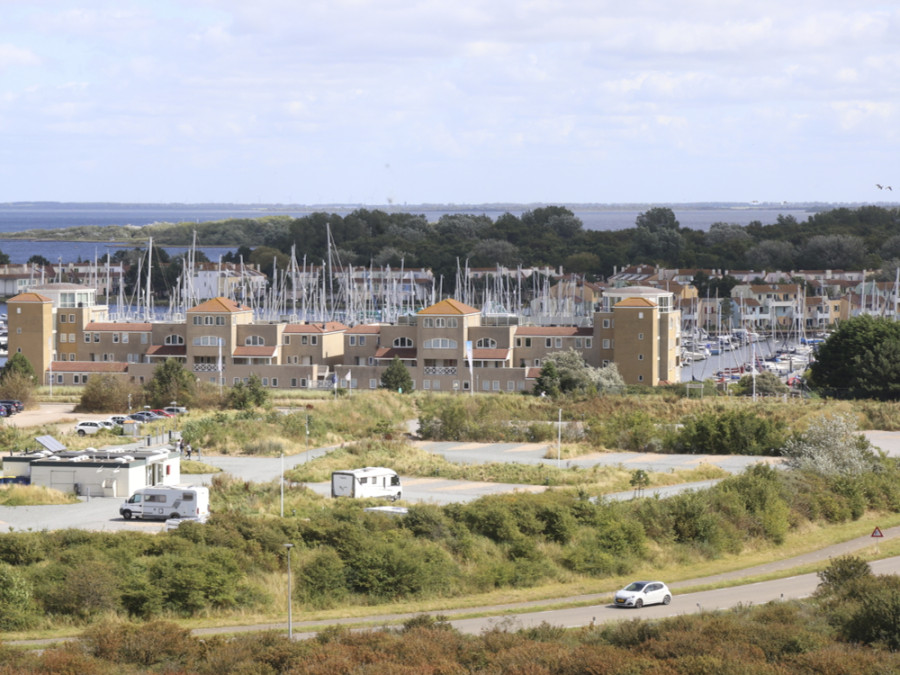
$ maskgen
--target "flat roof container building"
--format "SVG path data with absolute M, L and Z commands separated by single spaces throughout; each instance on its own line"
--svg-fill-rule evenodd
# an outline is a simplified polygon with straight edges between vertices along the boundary
M 82 451 L 68 451 L 54 452 L 47 450 L 19 455 L 10 455 L 3 457 L 4 476 L 28 476 L 30 484 L 44 486 L 85 496 L 117 497 L 130 495 L 142 488 L 158 484 L 173 485 L 180 483 L 180 454 L 164 446 L 142 450 L 116 448 L 101 450 L 92 448 Z

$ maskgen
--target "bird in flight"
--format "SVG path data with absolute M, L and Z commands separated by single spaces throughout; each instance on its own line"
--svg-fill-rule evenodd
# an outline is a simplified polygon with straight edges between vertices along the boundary
M 876 186 L 879 190 L 886 189 L 890 191 L 892 191 L 892 187 L 888 185 L 889 186 L 883 186 L 880 184 L 876 184 Z

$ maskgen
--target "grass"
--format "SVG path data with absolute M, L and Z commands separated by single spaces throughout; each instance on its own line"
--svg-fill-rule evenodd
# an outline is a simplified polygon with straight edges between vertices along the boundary
M 59 505 L 78 503 L 78 499 L 75 495 L 43 486 L 10 484 L 0 486 L 0 504 L 7 506 Z
M 189 474 L 210 474 L 222 472 L 222 469 L 203 462 L 202 461 L 182 459 L 180 463 L 180 471 L 182 475 Z

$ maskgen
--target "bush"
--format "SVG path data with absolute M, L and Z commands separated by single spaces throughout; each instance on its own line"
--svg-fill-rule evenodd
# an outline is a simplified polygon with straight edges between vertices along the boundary
M 325 547 L 318 550 L 303 563 L 295 574 L 297 582 L 295 594 L 298 600 L 316 608 L 327 608 L 340 603 L 347 594 L 347 583 L 345 566 L 339 555 L 331 547 Z
M 675 448 L 684 452 L 703 454 L 775 455 L 782 446 L 785 440 L 785 428 L 783 423 L 760 416 L 755 411 L 746 409 L 729 409 L 699 413 L 685 419 L 675 441 Z

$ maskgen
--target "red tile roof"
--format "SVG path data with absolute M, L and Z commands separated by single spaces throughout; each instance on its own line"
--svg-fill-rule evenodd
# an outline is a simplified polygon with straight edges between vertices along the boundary
M 346 331 L 348 327 L 340 322 L 325 322 L 327 323 L 291 324 L 286 326 L 284 332 L 290 334 L 320 334 Z
M 473 349 L 473 359 L 478 360 L 508 360 L 510 353 L 510 349 Z
M 186 311 L 190 313 L 204 312 L 208 313 L 232 313 L 252 310 L 248 306 L 239 304 L 225 297 L 218 297 L 206 301 Z
M 128 322 L 119 323 L 99 322 L 91 322 L 85 327 L 85 331 L 91 331 L 102 332 L 106 331 L 119 332 L 147 332 L 151 331 L 151 323 L 147 322 L 136 322 L 132 323 Z
M 234 348 L 233 356 L 238 357 L 253 357 L 257 356 L 268 357 L 273 357 L 276 352 L 276 346 L 238 346 Z
M 456 316 L 461 315 L 478 314 L 479 310 L 453 299 L 446 299 L 418 312 L 419 315 L 451 315 Z

